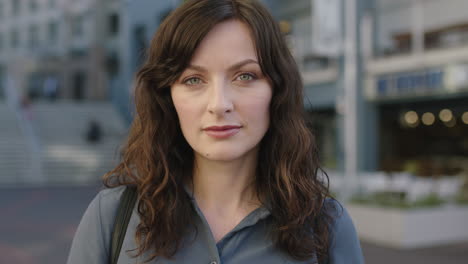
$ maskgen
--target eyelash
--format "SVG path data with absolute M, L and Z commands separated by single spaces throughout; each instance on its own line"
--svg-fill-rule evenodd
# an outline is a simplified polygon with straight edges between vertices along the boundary
M 246 72 L 245 72 L 240 74 L 234 79 L 238 79 L 241 76 L 246 75 L 251 77 L 252 79 L 245 82 L 253 81 L 257 79 L 257 77 L 254 73 Z M 188 84 L 189 81 L 195 79 L 199 79 L 201 82 L 201 78 L 200 77 L 192 76 L 194 77 L 190 77 L 183 80 L 183 84 L 189 85 L 190 86 L 194 86 L 198 84 Z
M 247 72 L 244 73 L 242 73 L 237 76 L 236 79 L 243 75 L 246 75 L 251 77 L 252 79 L 248 81 L 252 81 L 258 78 L 257 77 L 255 74 Z
M 199 79 L 201 82 L 201 78 L 197 77 L 191 77 L 186 79 L 183 81 L 183 85 L 184 84 L 192 86 L 197 84 L 189 84 L 188 82 L 191 80 L 195 79 Z

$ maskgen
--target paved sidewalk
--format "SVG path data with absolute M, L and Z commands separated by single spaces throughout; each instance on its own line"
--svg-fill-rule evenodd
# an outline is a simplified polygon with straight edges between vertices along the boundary
M 84 211 L 100 187 L 92 186 L 87 187 L 46 187 L 38 188 L 32 187 L 10 188 L 0 187 L 0 210 L 1 214 L 0 237 L 0 263 L 23 264 L 65 264 L 74 233 Z
M 0 237 L 0 263 L 29 264 L 62 264 L 66 262 L 69 249 L 75 230 L 84 211 L 91 200 L 100 188 L 96 186 L 64 187 L 22 187 L 8 188 L 0 186 L 0 210 L 1 214 Z M 364 256 L 367 264 L 468 264 L 468 243 L 436 248 L 413 250 L 399 250 L 384 248 L 362 242 Z
M 468 242 L 466 243 L 439 247 L 409 250 L 402 250 L 386 248 L 381 247 L 366 243 L 362 243 L 363 253 L 367 264 L 468 264 Z

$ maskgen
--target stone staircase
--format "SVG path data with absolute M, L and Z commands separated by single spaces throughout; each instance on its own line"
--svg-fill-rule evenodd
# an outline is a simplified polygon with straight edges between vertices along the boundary
M 119 148 L 127 132 L 126 126 L 110 102 L 87 102 L 81 103 L 60 101 L 55 103 L 41 102 L 33 104 L 33 126 L 39 139 L 41 147 L 42 172 L 47 183 L 62 184 L 86 184 L 100 181 L 102 175 L 117 165 L 119 157 Z M 96 121 L 100 126 L 102 133 L 101 140 L 96 143 L 90 143 L 85 139 L 90 120 Z
M 27 143 L 25 140 L 16 116 L 16 113 L 11 110 L 5 102 L 0 102 L 0 183 L 5 184 L 10 184 L 21 182 L 27 182 L 29 177 L 34 177 L 31 173 L 31 158 Z
M 44 102 L 35 102 L 31 107 L 32 116 L 29 120 L 14 112 L 4 103 L 0 102 L 0 185 L 19 184 L 64 185 L 87 184 L 93 184 L 100 181 L 102 176 L 116 165 L 119 159 L 119 149 L 127 133 L 127 127 L 111 103 L 105 102 L 87 102 L 79 103 L 68 101 L 59 101 L 54 103 Z M 91 120 L 97 121 L 101 129 L 101 140 L 95 143 L 89 143 L 86 139 L 86 134 Z

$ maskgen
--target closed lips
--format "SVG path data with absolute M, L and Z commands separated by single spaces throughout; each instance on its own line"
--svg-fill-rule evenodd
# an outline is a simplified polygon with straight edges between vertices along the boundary
M 212 131 L 223 131 L 233 129 L 238 129 L 242 127 L 240 126 L 210 126 L 212 127 L 208 127 L 203 130 Z

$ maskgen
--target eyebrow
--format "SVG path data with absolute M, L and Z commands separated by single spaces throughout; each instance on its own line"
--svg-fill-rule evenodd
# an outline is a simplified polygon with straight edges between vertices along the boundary
M 228 71 L 233 71 L 240 68 L 245 65 L 254 63 L 255 64 L 260 64 L 255 60 L 251 59 L 247 59 L 236 63 L 228 68 Z M 207 69 L 201 66 L 195 65 L 190 65 L 186 68 L 196 70 L 202 72 L 207 72 Z

